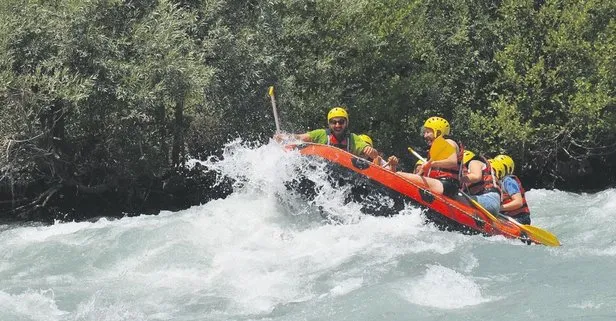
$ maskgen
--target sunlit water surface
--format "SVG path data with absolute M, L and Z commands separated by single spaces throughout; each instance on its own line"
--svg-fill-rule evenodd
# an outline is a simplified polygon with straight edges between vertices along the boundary
M 394 217 L 374 217 L 360 214 L 360 204 L 344 204 L 343 189 L 328 185 L 323 163 L 302 158 L 295 152 L 286 152 L 274 143 L 258 147 L 247 147 L 239 141 L 228 146 L 223 159 L 211 159 L 202 163 L 236 180 L 235 192 L 229 197 L 177 212 L 164 212 L 159 215 L 76 223 L 60 223 L 50 226 L 0 226 L 0 320 L 127 320 L 501 320 L 616 320 L 616 190 L 610 189 L 594 194 L 577 194 L 548 190 L 532 190 L 527 193 L 534 224 L 555 233 L 563 243 L 562 247 L 527 246 L 516 240 L 442 231 L 425 222 L 420 209 L 409 206 Z M 289 191 L 284 184 L 299 171 L 322 184 L 318 196 L 309 202 Z

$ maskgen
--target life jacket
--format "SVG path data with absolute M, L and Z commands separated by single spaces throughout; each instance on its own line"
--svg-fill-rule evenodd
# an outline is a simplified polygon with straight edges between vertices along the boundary
M 523 203 L 522 207 L 519 208 L 511 211 L 506 212 L 507 215 L 512 216 L 516 216 L 522 214 L 530 214 L 530 210 L 527 203 L 525 196 L 525 191 L 523 187 L 521 182 L 517 176 L 513 175 L 508 175 L 514 178 L 518 184 L 520 191 L 522 197 Z M 511 195 L 507 194 L 505 190 L 506 189 L 502 189 L 501 200 L 502 200 L 502 204 L 506 204 L 512 201 L 514 199 L 512 199 Z
M 485 157 L 481 156 L 482 157 L 475 157 L 468 162 L 475 160 L 481 161 L 485 166 L 482 172 L 482 179 L 479 181 L 466 186 L 467 190 L 470 195 L 479 195 L 491 192 L 495 192 L 501 194 L 500 188 L 496 182 L 495 176 L 493 174 L 492 169 L 490 164 Z M 468 170 L 466 163 L 464 166 L 464 171 Z
M 327 137 L 327 145 L 329 145 L 345 150 L 349 153 L 351 151 L 350 136 L 347 130 L 345 133 L 342 141 L 338 141 L 338 140 L 330 129 L 328 129 L 330 128 L 326 129 Z
M 462 163 L 464 151 L 464 149 L 462 145 L 456 142 L 458 144 L 459 150 L 457 157 L 457 164 L 456 168 L 449 168 L 431 167 L 427 175 L 427 177 L 438 179 L 442 179 L 444 178 L 453 180 L 459 182 L 460 180 L 460 175 L 462 167 Z M 428 159 L 430 159 L 430 154 L 428 150 Z

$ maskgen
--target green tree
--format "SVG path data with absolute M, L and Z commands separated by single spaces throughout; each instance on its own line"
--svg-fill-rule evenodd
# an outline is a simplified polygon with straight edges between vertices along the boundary
M 503 48 L 495 53 L 500 72 L 496 91 L 499 98 L 489 108 L 499 116 L 495 123 L 489 114 L 476 113 L 475 124 L 492 123 L 490 130 L 495 135 L 500 151 L 508 151 L 523 164 L 536 170 L 535 175 L 547 177 L 547 183 L 562 182 L 589 173 L 581 172 L 588 167 L 579 165 L 589 162 L 606 165 L 610 158 L 605 156 L 613 155 L 614 132 L 614 77 L 609 75 L 614 69 L 614 15 L 616 8 L 614 2 L 594 1 L 575 1 L 571 2 L 547 1 L 542 6 L 533 1 L 506 1 L 499 10 L 503 18 Z

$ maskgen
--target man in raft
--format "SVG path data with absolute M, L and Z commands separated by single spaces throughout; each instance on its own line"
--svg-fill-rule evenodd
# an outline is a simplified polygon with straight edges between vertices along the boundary
M 274 135 L 274 139 L 279 142 L 286 139 L 294 139 L 302 141 L 330 145 L 343 149 L 353 154 L 364 158 L 375 159 L 379 156 L 379 152 L 359 137 L 359 135 L 350 132 L 348 128 L 349 124 L 349 117 L 347 111 L 342 107 L 334 107 L 329 111 L 327 116 L 328 128 L 324 129 L 318 129 L 301 134 L 278 134 Z
M 433 159 L 433 155 L 428 154 L 428 161 L 423 163 L 417 174 L 402 172 L 398 172 L 398 174 L 415 183 L 427 185 L 430 191 L 437 194 L 441 194 L 455 199 L 461 185 L 459 179 L 463 153 L 457 142 L 449 138 L 445 138 L 450 132 L 450 127 L 449 123 L 446 119 L 439 117 L 431 117 L 425 121 L 422 130 L 423 137 L 427 144 L 431 147 L 436 138 L 442 136 L 447 144 L 451 145 L 455 151 L 445 157 L 439 155 L 438 159 Z
M 496 156 L 494 160 L 501 163 L 504 168 L 504 177 L 499 177 L 502 190 L 500 212 L 513 218 L 520 223 L 530 225 L 531 223 L 529 207 L 525 197 L 525 191 L 518 177 L 513 174 L 515 165 L 513 159 L 507 155 L 502 154 Z
M 471 197 L 487 210 L 494 215 L 498 215 L 501 203 L 501 191 L 496 178 L 494 171 L 501 174 L 504 170 L 502 166 L 499 162 L 489 162 L 484 156 L 478 156 L 473 152 L 465 149 L 463 157 L 464 168 L 461 178 L 464 188 Z

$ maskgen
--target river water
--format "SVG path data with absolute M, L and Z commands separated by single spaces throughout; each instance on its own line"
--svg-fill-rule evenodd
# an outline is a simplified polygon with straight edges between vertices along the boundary
M 224 158 L 206 160 L 203 164 L 236 180 L 235 191 L 229 197 L 181 211 L 92 222 L 59 222 L 51 226 L 21 225 L 0 226 L 0 320 L 106 320 L 354 320 L 616 320 L 616 190 L 610 189 L 594 194 L 576 194 L 553 190 L 532 190 L 527 193 L 534 224 L 557 235 L 563 245 L 557 248 L 525 244 L 516 240 L 443 231 L 426 222 L 420 209 L 408 206 L 391 218 L 360 215 L 360 204 L 345 204 L 341 189 L 329 186 L 323 162 L 305 160 L 295 152 L 286 152 L 274 143 L 252 147 L 237 140 L 227 146 Z M 310 202 L 287 190 L 285 183 L 299 171 L 321 184 L 318 195 Z

